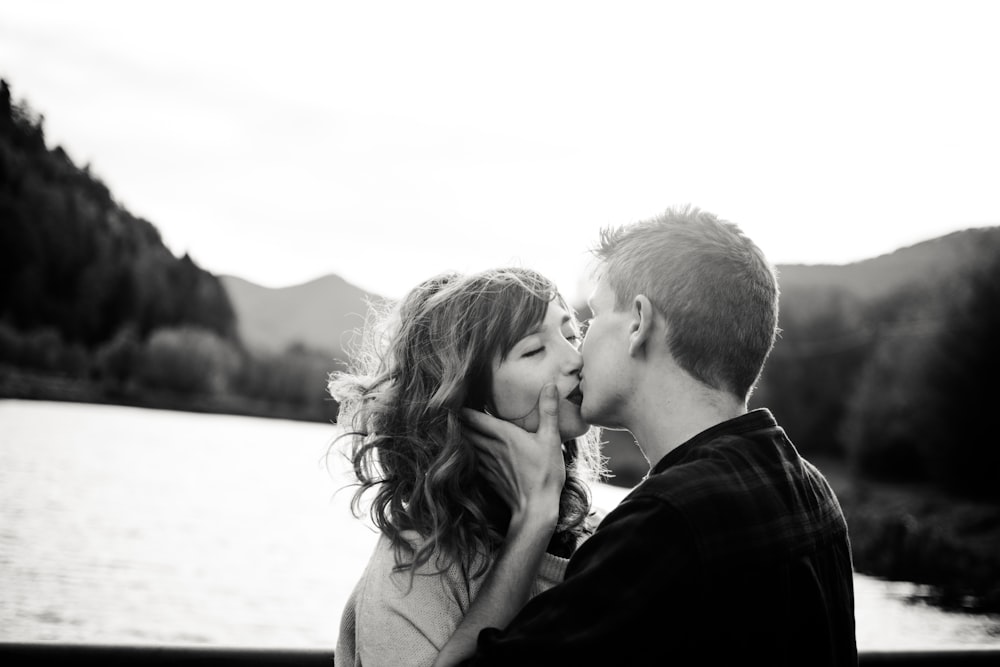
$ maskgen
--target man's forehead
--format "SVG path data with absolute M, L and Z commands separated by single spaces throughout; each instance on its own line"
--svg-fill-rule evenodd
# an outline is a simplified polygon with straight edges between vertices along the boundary
M 592 290 L 587 300 L 588 305 L 593 311 L 595 303 L 603 303 L 612 292 L 604 274 L 597 276 Z

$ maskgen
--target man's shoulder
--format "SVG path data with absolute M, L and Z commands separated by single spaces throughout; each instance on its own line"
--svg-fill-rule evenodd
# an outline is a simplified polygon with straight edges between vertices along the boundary
M 764 474 L 754 452 L 747 449 L 754 446 L 753 442 L 739 435 L 724 435 L 698 444 L 687 451 L 668 467 L 652 473 L 635 488 L 630 497 L 653 497 L 669 502 L 677 501 L 687 504 L 700 498 L 718 495 L 729 495 L 739 490 L 732 484 L 735 479 L 751 476 L 758 477 Z
M 764 554 L 776 551 L 799 552 L 811 550 L 817 543 L 840 539 L 847 529 L 838 501 L 822 475 L 799 455 L 788 440 L 779 434 L 728 434 L 702 442 L 645 480 L 629 497 L 655 499 L 666 506 L 692 529 L 704 552 L 724 554 L 751 552 Z

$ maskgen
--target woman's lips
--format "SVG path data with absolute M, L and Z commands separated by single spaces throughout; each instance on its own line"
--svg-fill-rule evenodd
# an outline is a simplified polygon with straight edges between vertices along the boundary
M 578 385 L 566 396 L 566 400 L 575 404 L 578 406 L 582 405 L 583 396 L 582 392 L 579 385 Z

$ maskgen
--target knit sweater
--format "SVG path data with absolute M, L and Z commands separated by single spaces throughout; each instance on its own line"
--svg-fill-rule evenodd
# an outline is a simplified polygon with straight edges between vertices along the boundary
M 433 557 L 417 570 L 411 581 L 410 570 L 393 571 L 396 564 L 394 550 L 389 539 L 383 535 L 379 539 L 367 566 L 347 602 L 342 615 L 335 657 L 335 667 L 373 667 L 403 665 L 431 665 L 442 647 L 452 635 L 478 593 L 487 574 L 469 581 L 458 564 L 453 564 L 443 572 L 438 572 Z M 562 581 L 569 560 L 545 553 L 538 575 L 530 593 L 532 597 Z M 415 534 L 403 534 L 414 545 L 420 540 Z

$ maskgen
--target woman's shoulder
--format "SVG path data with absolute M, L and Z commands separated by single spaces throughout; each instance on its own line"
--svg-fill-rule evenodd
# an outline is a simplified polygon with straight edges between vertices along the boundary
M 370 592 L 381 598 L 400 598 L 412 595 L 418 597 L 431 595 L 436 597 L 442 595 L 461 599 L 467 596 L 468 583 L 465 579 L 463 566 L 432 549 L 426 560 L 413 566 L 413 560 L 417 552 L 427 544 L 427 539 L 416 532 L 407 530 L 400 533 L 396 541 L 384 534 L 380 535 L 364 574 Z
M 461 585 L 460 578 L 453 568 L 436 571 L 426 563 L 415 568 L 405 566 L 414 549 L 425 543 L 416 533 L 403 533 L 399 547 L 386 535 L 380 536 L 353 601 L 353 635 L 361 662 L 375 664 L 431 664 L 438 652 L 454 631 L 468 607 L 469 599 L 467 588 Z
M 562 582 L 565 578 L 565 573 L 569 563 L 569 558 L 562 557 L 549 553 L 545 553 L 540 563 L 538 572 L 531 590 L 532 597 Z
M 424 541 L 418 534 L 412 531 L 405 531 L 399 535 L 399 539 L 394 541 L 390 536 L 384 533 L 380 534 L 374 548 L 364 572 L 364 578 L 379 581 L 394 577 L 394 573 L 409 571 L 408 564 L 416 549 L 423 545 Z

